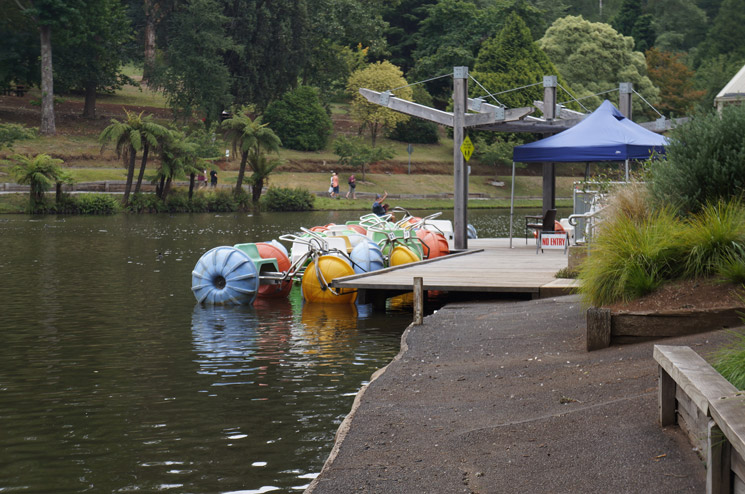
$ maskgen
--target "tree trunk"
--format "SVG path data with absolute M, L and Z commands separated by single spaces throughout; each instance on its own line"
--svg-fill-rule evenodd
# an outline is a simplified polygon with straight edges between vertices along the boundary
M 62 195 L 62 182 L 57 181 L 59 182 L 56 182 L 55 195 L 55 203 L 59 205 L 61 203 Z
M 144 50 L 144 64 L 142 81 L 146 83 L 150 80 L 152 69 L 155 59 L 155 21 L 149 16 L 147 16 L 144 32 L 144 39 L 145 43 Z
M 163 199 L 164 190 L 165 186 L 165 175 L 161 175 L 160 182 L 158 188 L 157 186 L 156 194 L 158 198 Z
M 190 180 L 189 187 L 188 198 L 191 202 L 193 195 L 193 193 L 195 185 L 195 173 L 191 172 L 193 173 L 190 173 Z
M 156 28 L 160 18 L 160 6 L 157 0 L 144 0 L 145 25 L 144 30 L 144 64 L 142 81 L 146 83 L 150 80 L 155 60 L 156 44 Z
M 148 157 L 149 149 L 149 145 L 145 141 L 143 148 L 143 154 L 140 168 L 135 188 L 135 194 L 140 192 L 141 185 L 146 167 Z
M 41 51 L 41 85 L 42 97 L 40 134 L 45 135 L 56 135 L 54 108 L 53 73 L 51 35 L 51 27 L 47 25 L 43 25 L 39 27 L 40 31 Z
M 252 186 L 252 201 L 255 207 L 258 206 L 262 192 L 264 183 L 264 179 L 261 178 L 256 180 L 256 181 Z
M 165 202 L 171 187 L 172 179 L 172 177 L 168 177 L 168 179 L 166 180 L 161 199 L 164 203 Z
M 244 178 L 246 165 L 248 157 L 248 152 L 242 152 L 242 156 L 235 191 L 235 195 L 237 195 L 241 192 L 242 188 L 242 183 Z
M 96 115 L 96 83 L 92 81 L 87 81 L 85 88 L 85 101 L 83 115 L 84 118 L 95 119 Z
M 129 162 L 127 174 L 127 177 L 124 194 L 123 203 L 125 206 L 128 205 L 129 197 L 131 191 L 134 174 L 136 156 L 136 152 L 133 146 L 130 145 L 129 154 Z
M 379 126 L 377 123 L 370 125 L 371 135 L 371 144 L 372 148 L 375 148 L 376 142 L 377 134 L 379 130 Z

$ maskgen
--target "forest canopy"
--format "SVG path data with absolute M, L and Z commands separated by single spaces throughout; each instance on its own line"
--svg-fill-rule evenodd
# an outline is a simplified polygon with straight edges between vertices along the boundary
M 437 76 L 452 74 L 452 66 L 466 66 L 482 76 L 490 93 L 511 84 L 540 82 L 542 75 L 557 75 L 569 93 L 587 98 L 586 106 L 597 105 L 605 96 L 595 95 L 618 87 L 619 82 L 633 82 L 635 90 L 667 116 L 711 106 L 715 95 L 745 62 L 745 13 L 740 0 L 431 0 L 278 0 L 270 2 L 251 0 L 0 0 L 3 16 L 0 20 L 0 88 L 18 84 L 43 88 L 42 113 L 53 110 L 53 91 L 86 95 L 86 117 L 95 117 L 95 97 L 133 81 L 123 74 L 126 64 L 144 68 L 143 83 L 164 93 L 177 118 L 197 117 L 214 122 L 224 110 L 249 105 L 257 115 L 298 86 L 313 88 L 324 106 L 334 100 L 348 100 L 349 77 L 372 64 L 391 63 L 409 83 L 423 82 L 435 106 L 446 108 L 450 103 L 451 81 Z M 54 133 L 53 121 L 43 123 L 39 133 Z M 508 55 L 509 64 L 497 63 L 500 53 Z M 515 104 L 532 99 L 515 95 Z

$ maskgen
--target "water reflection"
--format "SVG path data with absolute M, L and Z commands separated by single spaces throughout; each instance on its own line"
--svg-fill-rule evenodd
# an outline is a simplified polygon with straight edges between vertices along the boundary
M 271 239 L 305 225 L 330 222 L 324 213 L 309 215 L 210 215 L 83 217 L 29 219 L 13 215 L 0 222 L 0 269 L 6 282 L 0 285 L 3 313 L 0 337 L 0 492 L 175 492 L 214 493 L 230 491 L 260 492 L 274 486 L 284 493 L 306 484 L 320 469 L 332 446 L 334 434 L 361 384 L 398 352 L 400 335 L 411 316 L 368 312 L 364 309 L 340 314 L 304 307 L 298 289 L 287 300 L 259 301 L 252 307 L 195 307 L 189 281 L 192 266 L 205 251 L 215 246 Z
M 0 287 L 3 310 L 0 341 L 0 492 L 154 492 L 162 490 L 196 493 L 290 491 L 306 484 L 320 469 L 331 448 L 336 430 L 351 405 L 355 393 L 374 371 L 388 363 L 399 350 L 401 332 L 411 320 L 411 302 L 404 297 L 390 302 L 386 313 L 372 312 L 372 306 L 329 306 L 304 304 L 298 288 L 286 300 L 256 301 L 253 307 L 195 307 L 189 284 L 192 267 L 203 253 L 218 245 L 266 241 L 306 226 L 355 219 L 352 212 L 316 212 L 299 214 L 158 215 L 101 217 L 35 218 L 12 216 L 0 217 L 0 270 L 5 281 Z M 507 217 L 494 211 L 474 211 L 468 214 L 482 236 L 504 235 Z

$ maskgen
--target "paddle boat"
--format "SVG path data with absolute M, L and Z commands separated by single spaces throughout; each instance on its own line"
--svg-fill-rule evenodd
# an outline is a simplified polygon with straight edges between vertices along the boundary
M 304 301 L 339 304 L 354 304 L 357 295 L 356 290 L 334 288 L 331 283 L 336 279 L 446 255 L 451 251 L 453 231 L 451 221 L 437 220 L 441 212 L 420 219 L 401 209 L 395 209 L 395 213 L 402 213 L 402 219 L 394 222 L 392 215 L 380 216 L 370 214 L 342 225 L 330 224 L 301 229 L 297 234 L 281 235 L 278 240 L 290 245 L 289 250 L 277 240 L 216 247 L 205 253 L 197 262 L 192 272 L 192 290 L 198 303 L 215 305 L 252 304 L 256 298 L 267 299 L 287 297 L 295 281 L 300 283 Z

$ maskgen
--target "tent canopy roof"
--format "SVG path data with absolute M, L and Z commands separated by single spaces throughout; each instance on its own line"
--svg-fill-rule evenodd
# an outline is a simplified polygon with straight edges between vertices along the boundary
M 647 159 L 652 153 L 663 154 L 667 139 L 638 125 L 623 116 L 611 102 L 606 99 L 600 107 L 578 124 L 556 135 L 531 143 L 515 147 L 513 151 L 513 160 L 519 162 L 577 162 L 600 161 L 624 161 L 628 159 Z

